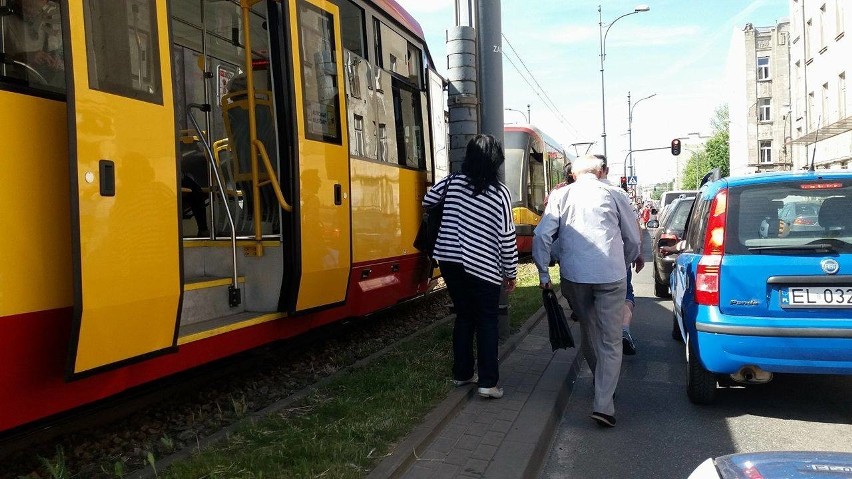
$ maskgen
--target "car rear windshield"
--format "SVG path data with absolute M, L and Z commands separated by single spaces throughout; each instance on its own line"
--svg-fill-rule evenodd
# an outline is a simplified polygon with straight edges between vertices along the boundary
M 735 254 L 764 254 L 798 252 L 852 251 L 852 179 L 834 180 L 803 180 L 757 185 L 750 185 L 733 188 L 729 191 L 725 252 Z
M 667 229 L 675 231 L 683 231 L 685 227 L 693 200 L 689 199 L 689 200 L 678 201 L 673 205 L 674 209 L 667 218 Z

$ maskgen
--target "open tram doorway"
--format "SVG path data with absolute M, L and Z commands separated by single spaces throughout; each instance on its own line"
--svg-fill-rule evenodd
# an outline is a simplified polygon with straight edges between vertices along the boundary
M 282 214 L 271 181 L 277 181 L 280 168 L 279 142 L 276 135 L 278 119 L 275 114 L 272 81 L 269 66 L 269 39 L 266 2 L 258 2 L 250 9 L 249 32 L 245 31 L 239 2 L 228 0 L 172 0 L 170 4 L 173 45 L 173 66 L 175 78 L 175 107 L 178 126 L 177 134 L 179 149 L 178 166 L 181 178 L 181 209 L 182 235 L 184 239 L 227 239 L 231 234 L 227 211 L 231 212 L 237 238 L 278 238 L 281 233 Z M 255 210 L 252 182 L 251 151 L 248 136 L 247 68 L 253 69 L 258 137 L 264 145 L 273 170 L 271 175 L 259 161 L 257 176 L 259 209 Z M 221 173 L 228 209 L 223 202 L 209 161 L 198 135 L 203 135 L 212 148 Z M 245 47 L 250 36 L 252 65 L 247 67 Z M 210 112 L 190 108 L 191 104 L 210 104 Z M 197 132 L 189 118 L 193 114 L 202 131 Z M 284 196 L 290 198 L 292 194 L 281 184 Z

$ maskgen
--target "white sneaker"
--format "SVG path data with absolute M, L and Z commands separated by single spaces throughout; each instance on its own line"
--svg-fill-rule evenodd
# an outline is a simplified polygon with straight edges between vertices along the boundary
M 457 387 L 472 383 L 474 383 L 478 382 L 478 374 L 474 373 L 472 377 L 470 379 L 466 380 L 459 380 L 453 379 L 452 381 L 453 385 Z
M 484 388 L 478 388 L 478 394 L 482 397 L 487 398 L 500 399 L 503 395 L 503 389 L 498 387 Z

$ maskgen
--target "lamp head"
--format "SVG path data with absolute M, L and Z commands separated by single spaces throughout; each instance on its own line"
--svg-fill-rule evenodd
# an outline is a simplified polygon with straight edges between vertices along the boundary
M 647 5 L 642 4 L 635 7 L 634 11 L 637 12 L 646 12 L 650 10 L 650 7 Z

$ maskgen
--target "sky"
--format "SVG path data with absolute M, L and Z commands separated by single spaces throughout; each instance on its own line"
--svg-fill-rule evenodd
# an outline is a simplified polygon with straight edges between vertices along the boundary
M 595 142 L 590 152 L 602 153 L 602 112 L 598 5 L 601 5 L 604 32 L 615 19 L 641 5 L 647 5 L 651 10 L 620 18 L 610 29 L 605 41 L 604 81 L 605 85 L 607 150 L 611 170 L 610 179 L 620 175 L 629 149 L 627 96 L 630 91 L 633 103 L 632 140 L 637 177 L 641 186 L 671 180 L 687 159 L 684 154 L 676 158 L 667 150 L 640 152 L 635 150 L 670 146 L 671 139 L 696 133 L 706 136 L 712 135 L 710 121 L 716 108 L 727 103 L 726 71 L 732 35 L 750 22 L 757 27 L 774 26 L 778 21 L 789 17 L 789 2 L 784 0 L 648 0 L 637 2 L 618 0 L 501 0 L 503 52 L 504 107 L 526 112 L 529 103 L 531 122 L 559 141 L 573 154 L 573 143 Z M 446 75 L 445 31 L 454 25 L 454 0 L 396 0 L 422 25 L 429 49 L 440 73 Z M 512 63 L 522 72 L 531 71 L 545 93 L 537 92 L 518 72 Z M 505 123 L 525 123 L 524 114 L 505 110 Z M 579 153 L 585 153 L 587 146 L 580 146 Z

